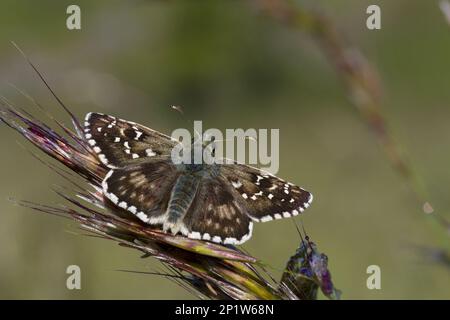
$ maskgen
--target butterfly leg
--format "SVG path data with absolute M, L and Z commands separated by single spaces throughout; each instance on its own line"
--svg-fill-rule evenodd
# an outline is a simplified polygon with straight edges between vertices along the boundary
M 185 235 L 188 231 L 183 222 L 184 217 L 192 203 L 197 191 L 199 184 L 199 180 L 190 175 L 181 175 L 173 187 L 166 213 L 167 220 L 163 224 L 163 231 L 170 231 L 175 234 L 181 231 Z

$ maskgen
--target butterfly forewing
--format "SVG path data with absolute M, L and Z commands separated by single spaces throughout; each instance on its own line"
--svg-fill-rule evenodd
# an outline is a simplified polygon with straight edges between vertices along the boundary
M 221 173 L 231 185 L 235 192 L 236 197 L 240 200 L 249 216 L 256 221 L 262 222 L 295 216 L 304 211 L 311 203 L 313 198 L 311 193 L 291 183 L 279 178 L 259 169 L 245 165 L 244 164 L 225 164 L 221 166 Z
M 92 148 L 97 154 L 101 162 L 111 168 L 122 167 L 132 160 L 150 158 L 157 156 L 169 156 L 173 147 L 177 142 L 170 137 L 141 125 L 111 116 L 98 113 L 88 113 L 85 120 L 84 132 L 86 140 Z
M 218 243 L 231 244 L 240 244 L 251 238 L 253 223 L 245 212 L 245 210 L 235 197 L 226 180 L 219 179 L 207 179 L 202 182 L 195 198 L 183 221 L 188 231 L 187 237 L 197 239 L 210 240 Z

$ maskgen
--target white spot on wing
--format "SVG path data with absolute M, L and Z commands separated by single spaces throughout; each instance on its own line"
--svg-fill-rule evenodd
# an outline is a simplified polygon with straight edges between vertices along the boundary
M 128 212 L 129 211 L 134 214 L 138 213 L 137 212 L 137 208 L 135 206 L 131 206 L 128 208 Z
M 85 124 L 85 126 L 87 122 L 89 126 L 89 123 L 88 122 L 92 114 L 92 112 L 90 112 L 86 114 L 85 119 L 86 120 Z
M 272 221 L 273 220 L 272 216 L 266 216 L 264 217 L 263 217 L 259 220 L 262 222 Z
M 136 133 L 135 140 L 139 140 L 140 137 L 143 133 L 144 132 L 136 131 Z
M 189 238 L 194 239 L 198 239 L 198 240 L 202 239 L 201 234 L 198 232 L 190 232 L 188 235 Z
M 224 241 L 224 244 L 236 244 L 238 242 L 237 239 L 231 237 L 227 237 Z
M 141 220 L 144 222 L 149 222 L 149 217 L 141 211 L 139 212 L 138 212 L 136 216 Z
M 109 163 L 107 159 L 104 154 L 99 154 L 98 156 L 101 162 L 105 164 L 108 164 Z
M 205 233 L 204 235 L 203 233 L 202 239 L 205 240 L 210 240 L 211 238 L 210 234 L 209 233 Z
M 145 151 L 147 156 L 151 157 L 156 155 L 155 151 L 154 153 L 152 149 L 146 149 Z
M 124 209 L 128 209 L 126 208 L 128 207 L 126 202 L 124 201 L 123 201 L 119 203 L 118 206 Z
M 241 187 L 242 185 L 243 184 L 239 181 L 235 181 L 237 182 L 232 181 L 232 183 L 233 187 L 237 189 Z

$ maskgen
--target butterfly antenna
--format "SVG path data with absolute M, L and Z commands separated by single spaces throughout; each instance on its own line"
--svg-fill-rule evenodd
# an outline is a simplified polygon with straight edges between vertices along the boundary
M 176 111 L 180 113 L 185 121 L 190 124 L 194 122 L 193 121 L 186 117 L 183 108 L 180 106 L 173 105 L 172 104 L 171 109 Z M 194 135 L 200 139 L 201 139 L 201 135 L 194 127 Z M 194 143 L 198 141 L 196 140 L 198 139 L 194 138 Z
M 232 139 L 220 139 L 212 141 L 214 144 L 218 142 L 229 142 L 234 140 Z M 245 140 L 251 140 L 257 142 L 257 139 L 253 138 L 255 137 L 250 137 L 246 136 L 245 137 L 244 136 Z
M 214 140 L 214 142 L 226 142 L 233 141 L 233 139 L 221 139 L 217 140 Z M 243 137 L 247 140 L 251 140 L 257 142 L 257 139 L 253 137 L 247 136 Z
M 56 94 L 45 79 L 43 75 L 42 74 L 32 62 L 20 47 L 13 41 L 11 41 L 11 43 L 19 52 L 35 72 L 59 104 L 70 116 L 73 123 L 73 124 L 80 135 L 83 131 L 83 130 L 80 124 L 74 115 L 65 105 L 62 101 Z

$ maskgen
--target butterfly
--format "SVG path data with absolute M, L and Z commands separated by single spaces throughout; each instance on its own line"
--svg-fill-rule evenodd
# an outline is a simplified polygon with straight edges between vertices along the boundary
M 99 159 L 109 170 L 102 183 L 103 195 L 109 203 L 130 213 L 146 224 L 160 226 L 165 231 L 175 234 L 179 233 L 190 238 L 225 244 L 239 245 L 251 238 L 254 222 L 263 222 L 296 216 L 309 207 L 313 199 L 311 193 L 293 184 L 257 168 L 235 162 L 225 161 L 220 164 L 175 164 L 171 158 L 171 150 L 181 142 L 166 135 L 134 122 L 123 120 L 113 116 L 97 113 L 87 113 L 84 125 L 84 135 L 87 142 Z

